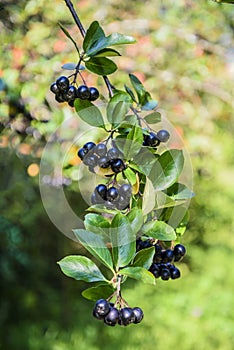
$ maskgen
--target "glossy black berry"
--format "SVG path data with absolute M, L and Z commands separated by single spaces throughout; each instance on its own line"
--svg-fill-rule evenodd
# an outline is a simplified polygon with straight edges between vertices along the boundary
M 135 318 L 135 316 L 133 312 L 132 308 L 126 307 L 124 309 L 123 307 L 120 311 L 119 324 L 122 325 L 126 326 L 129 325 L 129 324 L 134 322 Z
M 104 316 L 100 316 L 95 310 L 96 309 L 93 309 L 93 313 L 92 313 L 95 318 L 99 320 L 103 320 Z
M 95 155 L 90 155 L 88 154 L 84 157 L 83 162 L 84 164 L 93 168 L 97 165 L 98 159 L 99 158 Z
M 161 254 L 161 258 L 163 263 L 172 262 L 174 258 L 174 254 L 172 250 L 170 249 L 168 249 L 164 251 Z
M 171 278 L 174 279 L 176 279 L 180 277 L 180 271 L 177 267 L 173 266 L 170 268 L 170 270 Z
M 116 203 L 116 205 L 117 209 L 122 210 L 126 209 L 129 205 L 129 198 L 125 198 L 125 197 L 119 195 L 118 199 Z
M 60 93 L 55 95 L 55 100 L 60 103 L 66 102 L 65 101 L 63 94 Z
M 110 166 L 109 159 L 105 156 L 100 158 L 99 157 L 98 164 L 101 168 L 108 168 Z
M 119 151 L 116 147 L 113 147 L 109 149 L 107 153 L 108 158 L 111 159 L 115 159 L 119 157 L 120 156 L 120 152 Z
M 122 171 L 126 168 L 124 163 L 122 159 L 118 158 L 116 159 L 114 159 L 111 163 L 111 168 L 114 173 L 118 173 Z
M 98 144 L 97 144 L 94 150 L 94 151 L 97 155 L 101 157 L 105 156 L 107 152 L 107 148 L 105 144 L 104 143 L 100 143 Z
M 89 88 L 85 85 L 82 85 L 78 87 L 77 92 L 77 97 L 83 100 L 88 100 L 90 97 L 90 92 Z
M 170 276 L 171 276 L 170 271 L 169 269 L 165 268 L 164 267 L 161 271 L 161 275 L 160 273 L 161 277 L 161 279 L 164 280 L 169 280 Z
M 154 132 L 150 132 L 148 135 L 144 135 L 144 140 L 143 145 L 145 146 L 152 147 L 156 147 L 160 142 L 157 137 L 157 136 Z
M 84 148 L 80 148 L 77 154 L 80 159 L 83 160 L 85 156 L 87 153 L 87 152 Z
M 99 95 L 99 91 L 94 87 L 90 87 L 89 90 L 90 95 L 89 98 L 90 101 L 96 101 L 94 100 L 98 99 Z
M 102 199 L 106 200 L 107 198 L 107 188 L 104 184 L 100 184 L 96 186 L 95 191 L 98 195 L 100 195 Z
M 60 91 L 56 83 L 54 83 L 50 86 L 50 90 L 55 94 L 59 94 Z
M 114 308 L 116 307 L 111 307 L 109 312 L 108 313 L 105 317 L 104 319 L 104 323 L 110 326 L 115 326 L 119 320 L 119 313 L 118 309 Z
M 138 307 L 134 307 L 132 310 L 134 314 L 135 318 L 133 322 L 135 324 L 136 324 L 141 322 L 144 316 L 144 314 L 141 308 Z
M 161 252 L 162 254 L 162 248 L 159 244 L 155 244 L 155 254 L 153 260 L 155 262 L 161 262 L 162 258 Z
M 174 248 L 174 261 L 178 261 L 182 259 L 186 253 L 186 251 L 185 247 L 181 244 L 177 244 Z
M 69 86 L 69 79 L 67 77 L 63 76 L 60 77 L 56 80 L 56 84 L 60 91 L 62 92 L 66 92 L 68 90 Z
M 157 132 L 157 137 L 160 141 L 161 142 L 165 143 L 166 142 L 169 140 L 170 136 L 169 132 L 166 130 L 162 130 L 164 129 L 160 130 Z
M 83 145 L 83 148 L 88 152 L 96 146 L 97 145 L 93 142 L 87 142 L 87 143 Z
M 68 89 L 64 95 L 64 96 L 68 102 L 73 100 L 74 101 L 76 97 L 77 91 L 76 87 L 75 87 L 71 85 Z
M 100 316 L 106 316 L 110 310 L 110 307 L 108 302 L 104 299 L 99 299 L 96 303 L 94 307 L 94 311 Z
M 107 199 L 107 200 L 111 201 L 115 200 L 118 196 L 118 190 L 114 187 L 110 187 L 107 191 L 106 195 Z
M 98 204 L 104 204 L 104 201 L 100 195 L 95 192 L 94 192 L 91 197 L 91 202 L 93 205 Z
M 119 189 L 119 194 L 124 197 L 130 198 L 132 193 L 132 189 L 131 185 L 127 184 L 123 184 Z
M 161 270 L 158 264 L 154 263 L 150 266 L 150 267 L 149 271 L 153 274 L 155 278 L 159 278 L 161 274 Z

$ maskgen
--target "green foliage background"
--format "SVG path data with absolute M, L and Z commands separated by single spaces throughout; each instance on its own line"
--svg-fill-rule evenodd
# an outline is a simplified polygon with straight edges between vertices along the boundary
M 122 49 L 123 57 L 115 59 L 121 70 L 111 76 L 112 82 L 120 88 L 127 81 L 126 72 L 138 74 L 154 98 L 160 101 L 160 107 L 164 109 L 168 118 L 182 136 L 190 154 L 194 170 L 194 190 L 196 195 L 191 204 L 189 226 L 183 241 L 189 251 L 187 257 L 181 265 L 182 279 L 169 282 L 158 281 L 156 288 L 128 282 L 124 294 L 130 305 L 143 307 L 145 319 L 139 326 L 109 328 L 91 317 L 92 303 L 83 299 L 79 294 L 86 286 L 62 275 L 56 262 L 66 255 L 79 253 L 80 249 L 53 226 L 43 208 L 38 187 L 38 177 L 30 177 L 27 171 L 30 164 L 39 164 L 41 151 L 49 136 L 71 112 L 69 108 L 55 104 L 48 88 L 50 84 L 61 72 L 60 67 L 62 63 L 76 60 L 74 49 L 57 26 L 58 20 L 68 27 L 78 42 L 80 38 L 63 1 L 24 1 L 16 2 L 3 0 L 0 7 L 0 43 L 3 48 L 0 59 L 0 89 L 1 163 L 0 236 L 0 268 L 1 287 L 0 310 L 0 349 L 49 350 L 98 349 L 165 349 L 178 348 L 182 350 L 204 349 L 209 350 L 218 349 L 232 350 L 234 346 L 233 284 L 234 276 L 232 265 L 234 241 L 233 234 L 234 228 L 233 209 L 234 193 L 233 180 L 234 172 L 233 139 L 234 123 L 233 119 L 234 95 L 233 79 L 234 71 L 233 57 L 234 43 L 234 8 L 228 4 L 220 5 L 211 1 L 135 1 L 80 1 L 75 3 L 86 28 L 95 19 L 99 20 L 107 34 L 116 31 L 134 36 L 138 39 L 138 43 Z M 83 205 L 78 193 L 74 191 L 73 186 L 67 186 L 66 193 L 73 208 L 82 213 Z M 107 94 L 101 79 L 87 74 L 87 83 L 98 85 L 103 95 Z M 77 132 L 83 132 L 84 126 L 80 124 Z

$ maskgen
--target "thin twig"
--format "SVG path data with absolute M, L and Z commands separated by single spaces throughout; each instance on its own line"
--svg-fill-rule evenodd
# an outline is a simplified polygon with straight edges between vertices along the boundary
M 68 0 L 64 0 L 71 13 L 74 20 L 77 25 L 80 32 L 83 38 L 85 37 L 86 33 L 86 32 L 75 9 L 74 8 L 72 1 Z M 110 82 L 109 78 L 107 76 L 103 76 L 104 81 L 109 93 L 109 97 L 111 97 L 114 95 L 113 91 L 114 87 Z

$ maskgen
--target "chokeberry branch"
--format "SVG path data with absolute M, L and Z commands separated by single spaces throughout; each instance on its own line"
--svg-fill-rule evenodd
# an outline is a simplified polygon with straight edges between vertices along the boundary
M 64 0 L 71 13 L 74 20 L 83 38 L 85 37 L 86 32 L 75 9 L 74 8 L 72 1 L 68 0 Z M 107 76 L 103 76 L 103 78 L 109 93 L 109 97 L 111 97 L 114 95 L 113 91 L 114 87 L 110 82 L 109 78 Z

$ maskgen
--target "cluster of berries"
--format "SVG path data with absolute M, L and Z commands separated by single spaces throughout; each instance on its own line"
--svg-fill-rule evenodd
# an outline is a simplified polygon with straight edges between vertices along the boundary
M 113 209 L 118 208 L 116 209 L 122 210 L 126 209 L 129 205 L 130 200 L 132 192 L 132 189 L 130 184 L 123 184 L 118 188 L 112 186 L 108 188 L 107 186 L 103 184 L 98 184 L 100 185 L 97 185 L 93 194 L 92 195 L 91 200 L 92 204 L 101 204 L 105 205 L 108 209 Z
M 106 299 L 101 299 L 96 302 L 96 303 L 93 310 L 93 316 L 99 320 L 103 320 L 105 324 L 110 326 L 114 326 L 118 323 L 120 325 L 126 326 L 132 323 L 136 324 L 141 322 L 143 318 L 144 315 L 142 310 L 138 307 L 130 308 L 131 307 L 126 307 L 122 308 L 119 310 L 115 307 L 113 303 L 109 303 Z
M 153 262 L 149 269 L 150 272 L 157 278 L 161 277 L 162 280 L 176 279 L 180 277 L 180 270 L 172 263 L 175 262 L 181 261 L 185 254 L 186 254 L 186 250 L 184 246 L 180 244 L 175 245 L 174 249 L 162 249 L 161 245 L 157 244 L 152 244 L 150 240 L 141 241 L 143 240 L 137 238 L 137 251 L 153 246 L 155 247 L 155 253 L 153 258 Z
M 160 145 L 161 142 L 164 143 L 168 141 L 170 137 L 170 135 L 168 131 L 163 129 L 161 131 L 160 129 L 157 133 L 151 132 L 147 133 L 149 134 L 145 134 L 143 135 L 144 139 L 143 142 L 143 146 L 152 147 L 154 148 Z
M 117 148 L 113 147 L 108 150 L 106 145 L 104 143 L 100 143 L 96 145 L 94 142 L 87 142 L 83 147 L 79 149 L 78 154 L 79 158 L 82 160 L 85 165 L 89 166 L 89 171 L 93 171 L 96 166 L 105 169 L 110 168 L 114 173 L 118 173 L 127 168 L 124 162 L 121 158 L 121 154 Z
M 69 79 L 65 76 L 61 76 L 50 86 L 50 90 L 55 94 L 55 100 L 60 103 L 64 102 L 68 102 L 68 104 L 72 107 L 74 106 L 74 102 L 76 98 L 78 98 L 84 100 L 95 101 L 99 96 L 99 91 L 94 87 L 90 87 L 90 88 L 85 85 L 82 85 L 77 88 L 74 85 L 70 85 Z

